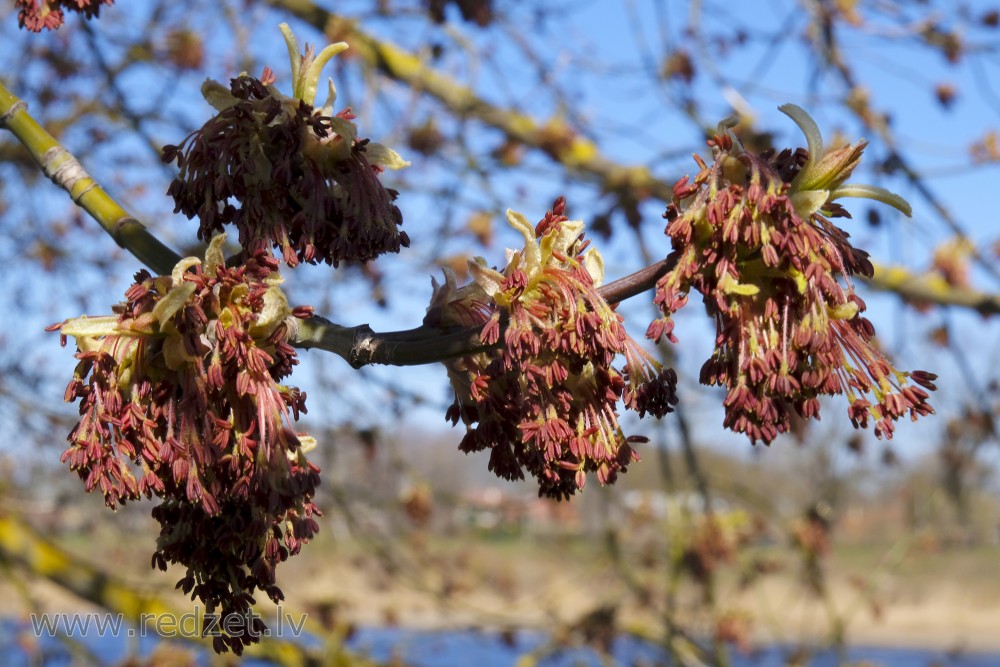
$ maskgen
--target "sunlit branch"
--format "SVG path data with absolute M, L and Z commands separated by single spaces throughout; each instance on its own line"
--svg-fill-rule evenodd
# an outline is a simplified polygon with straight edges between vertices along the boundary
M 44 172 L 87 212 L 124 248 L 158 274 L 168 274 L 180 258 L 126 211 L 91 178 L 76 159 L 27 113 L 26 105 L 0 84 L 0 125 L 11 131 L 29 151 Z M 315 348 L 335 353 L 356 368 L 371 364 L 420 365 L 446 360 L 485 349 L 475 329 L 444 332 L 428 325 L 395 332 L 376 333 L 366 324 L 350 327 L 339 325 L 319 316 L 306 321 L 290 320 L 292 345 L 306 349 Z M 357 32 L 353 36 L 362 53 L 377 58 L 381 67 L 389 74 L 423 89 L 464 113 L 471 113 L 525 144 L 545 150 L 537 125 L 527 118 L 491 106 L 468 91 L 423 66 L 416 57 Z M 879 289 L 890 290 L 917 302 L 968 307 L 988 315 L 1000 312 L 1000 297 L 953 287 L 928 275 L 918 279 L 901 268 L 879 270 L 870 284 Z M 551 155 L 569 168 L 596 176 L 608 187 L 636 187 L 638 178 L 654 196 L 669 199 L 673 190 L 667 183 L 655 180 L 642 168 L 617 166 L 598 155 L 593 144 Z M 600 291 L 607 301 L 613 304 L 651 289 L 670 266 L 664 260 L 603 286 Z
M 101 187 L 84 169 L 78 160 L 28 114 L 26 103 L 15 96 L 0 81 L 0 127 L 9 130 L 24 146 L 49 178 L 68 193 L 74 202 L 90 214 L 120 246 L 130 252 L 153 271 L 167 275 L 181 257 L 152 234 L 143 224 L 130 214 Z
M 76 159 L 27 113 L 26 105 L 0 84 L 0 124 L 14 134 L 51 179 L 70 194 L 71 198 L 95 218 L 117 243 L 159 274 L 168 274 L 180 257 L 147 230 L 145 226 L 129 214 L 88 175 Z M 421 365 L 452 358 L 484 349 L 476 329 L 443 332 L 437 328 L 424 326 L 402 331 L 377 333 L 367 325 L 346 327 L 317 316 L 310 320 L 293 322 L 292 341 L 296 347 L 321 349 L 338 354 L 356 368 L 371 364 Z M 894 291 L 913 301 L 967 307 L 986 314 L 1000 313 L 1000 297 L 954 287 L 933 276 L 916 277 L 900 268 L 880 269 L 871 283 L 876 288 Z M 659 277 L 670 268 L 664 260 L 603 286 L 599 292 L 612 304 L 651 289 Z
M 867 282 L 874 288 L 896 293 L 915 305 L 940 305 L 957 306 L 974 310 L 984 315 L 993 315 L 1000 314 L 1000 295 L 984 293 L 973 289 L 951 285 L 941 275 L 934 273 L 918 274 L 900 266 L 884 266 L 876 264 L 874 277 Z

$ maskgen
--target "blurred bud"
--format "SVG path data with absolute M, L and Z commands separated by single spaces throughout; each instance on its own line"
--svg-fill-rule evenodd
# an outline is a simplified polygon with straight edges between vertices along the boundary
M 951 83 L 940 83 L 935 86 L 935 96 L 940 106 L 945 109 L 950 109 L 953 105 L 957 97 L 957 89 Z
M 203 66 L 204 52 L 203 43 L 199 34 L 189 29 L 177 29 L 169 32 L 166 39 L 167 59 L 180 70 L 198 70 Z
M 970 154 L 974 163 L 987 163 L 1000 161 L 1000 135 L 995 131 L 987 131 L 982 138 L 974 142 L 970 148 Z
M 938 246 L 933 253 L 932 270 L 940 274 L 951 287 L 966 288 L 970 286 L 969 277 L 969 260 L 975 251 L 975 247 L 972 241 L 964 237 L 956 237 Z
M 414 150 L 422 155 L 431 156 L 437 153 L 444 142 L 444 138 L 431 117 L 427 121 L 420 125 L 415 125 L 409 129 L 408 145 Z
M 695 69 L 694 64 L 690 56 L 685 50 L 678 49 L 671 52 L 665 59 L 662 66 L 662 76 L 667 80 L 673 79 L 678 80 L 686 84 L 690 84 L 693 80 L 695 76 Z
M 423 528 L 428 525 L 433 514 L 433 495 L 430 487 L 424 483 L 407 486 L 400 494 L 399 502 L 409 520 L 418 528 Z
M 493 218 L 487 211 L 477 211 L 472 213 L 467 221 L 466 226 L 467 230 L 474 235 L 479 243 L 486 248 L 492 245 L 493 237 Z
M 519 165 L 523 158 L 524 148 L 521 143 L 508 139 L 502 144 L 491 151 L 491 156 L 501 165 L 505 167 L 511 167 Z

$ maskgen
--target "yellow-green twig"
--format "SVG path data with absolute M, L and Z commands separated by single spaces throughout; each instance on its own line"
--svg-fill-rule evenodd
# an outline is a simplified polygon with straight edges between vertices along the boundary
M 915 305 L 942 305 L 957 306 L 974 310 L 984 315 L 993 315 L 1000 314 L 1000 295 L 986 293 L 966 287 L 960 287 L 950 284 L 940 274 L 930 273 L 917 274 L 903 267 L 895 266 L 886 266 L 875 264 L 875 276 L 867 282 L 875 289 L 895 292 Z
M 101 187 L 86 171 L 77 159 L 27 113 L 27 103 L 14 96 L 0 81 L 0 127 L 9 130 L 29 152 L 48 177 L 70 195 L 74 202 L 90 214 L 121 247 L 126 249 L 157 274 L 168 274 L 180 258 L 177 254 L 152 235 L 142 223 L 130 214 Z

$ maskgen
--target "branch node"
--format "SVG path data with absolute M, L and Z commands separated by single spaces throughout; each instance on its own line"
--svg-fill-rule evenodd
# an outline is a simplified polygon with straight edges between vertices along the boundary
M 379 342 L 372 329 L 367 323 L 357 326 L 353 337 L 353 341 L 348 361 L 352 368 L 359 369 L 371 363 L 376 351 L 379 346 Z
M 20 111 L 27 110 L 28 104 L 22 100 L 18 100 L 5 112 L 0 117 L 0 127 L 6 127 L 9 121 Z
M 285 318 L 284 322 L 287 332 L 287 340 L 291 341 L 295 341 L 299 339 L 301 328 L 299 318 L 292 315 Z M 295 346 L 308 350 L 313 347 L 308 341 Z
M 44 173 L 56 184 L 72 195 L 74 202 L 78 203 L 84 194 L 97 185 L 96 184 L 77 159 L 62 146 L 55 146 L 45 152 L 42 162 Z M 74 190 L 77 183 L 85 179 L 92 182 L 80 192 L 74 194 Z M 58 162 L 58 166 L 54 167 L 51 166 Z

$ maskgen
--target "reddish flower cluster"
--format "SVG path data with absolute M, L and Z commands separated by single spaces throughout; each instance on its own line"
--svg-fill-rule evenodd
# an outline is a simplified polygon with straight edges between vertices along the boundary
M 560 198 L 535 228 L 517 213 L 508 212 L 509 221 L 525 238 L 525 250 L 513 253 L 503 273 L 486 267 L 480 260 L 470 264 L 476 282 L 457 290 L 450 273 L 444 286 L 437 287 L 428 317 L 437 325 L 482 326 L 481 340 L 494 348 L 447 364 L 457 399 L 447 414 L 452 423 L 465 422 L 468 431 L 459 448 L 466 452 L 490 449 L 489 469 L 505 479 L 522 479 L 524 469 L 539 480 L 539 494 L 563 499 L 584 486 L 587 472 L 596 472 L 600 483 L 610 483 L 638 457 L 630 444 L 646 439 L 622 434 L 615 403 L 621 398 L 630 409 L 660 417 L 671 411 L 676 403 L 674 370 L 662 368 L 627 335 L 620 316 L 599 295 L 596 285 L 603 277 L 599 255 L 583 240 L 582 223 L 569 221 L 564 214 L 565 202 Z M 619 353 L 625 356 L 625 369 L 619 373 L 611 364 Z
M 262 252 L 238 268 L 227 268 L 221 254 L 221 236 L 214 241 L 204 264 L 191 257 L 179 263 L 171 276 L 153 277 L 141 270 L 113 316 L 70 320 L 52 328 L 77 338 L 79 365 L 66 393 L 67 401 L 80 400 L 80 423 L 72 430 L 63 459 L 84 481 L 88 491 L 99 489 L 112 509 L 130 500 L 155 496 L 163 501 L 152 512 L 162 529 L 152 563 L 164 571 L 169 563 L 182 563 L 188 570 L 177 586 L 204 602 L 209 613 L 246 615 L 257 588 L 276 601 L 283 597 L 274 576 L 275 566 L 297 552 L 318 530 L 313 497 L 320 470 L 306 459 L 302 446 L 312 440 L 295 432 L 290 425 L 305 409 L 305 393 L 279 383 L 298 361 L 287 340 L 286 316 L 309 317 L 310 308 L 290 310 L 278 285 L 277 260 Z M 252 634 L 233 636 L 216 636 L 216 650 L 241 652 L 243 645 L 257 640 Z
M 741 150 L 726 132 L 709 141 L 715 159 L 711 167 L 698 160 L 701 169 L 692 182 L 686 176 L 674 185 L 674 198 L 665 215 L 676 267 L 657 282 L 655 301 L 664 315 L 650 325 L 647 335 L 656 340 L 665 337 L 676 343 L 671 315 L 686 304 L 689 290 L 698 290 L 717 326 L 716 349 L 701 371 L 702 384 L 727 386 L 725 427 L 767 443 L 789 428 L 792 411 L 805 418 L 819 418 L 819 396 L 846 393 L 851 403 L 848 414 L 856 427 L 875 422 L 875 435 L 892 438 L 894 421 L 908 413 L 913 419 L 933 412 L 925 389 L 933 390 L 935 375 L 921 371 L 898 372 L 874 344 L 875 328 L 862 314 L 866 308 L 848 280 L 853 275 L 873 276 L 873 268 L 866 253 L 850 245 L 849 235 L 830 220 L 850 215 L 832 199 L 841 196 L 868 196 L 909 211 L 907 204 L 893 194 L 867 186 L 843 185 L 862 156 L 864 142 L 824 153 L 817 129 L 801 109 L 789 106 L 782 108 L 805 130 L 811 149 L 754 155 Z
M 334 116 L 323 115 L 304 100 L 285 97 L 258 79 L 242 76 L 232 80 L 228 95 L 206 84 L 205 95 L 220 111 L 178 146 L 165 146 L 162 160 L 179 164 L 180 172 L 167 191 L 174 199 L 177 211 L 200 219 L 199 237 L 206 240 L 229 224 L 237 226 L 240 243 L 248 253 L 277 247 L 288 264 L 328 262 L 336 267 L 341 261 L 363 262 L 410 245 L 407 234 L 398 230 L 403 218 L 394 203 L 397 192 L 383 187 L 377 176 L 385 167 L 396 168 L 404 164 L 391 150 L 357 138 L 349 108 Z
M 18 18 L 19 26 L 33 32 L 39 32 L 44 29 L 53 30 L 58 29 L 64 22 L 64 10 L 83 14 L 85 18 L 91 18 L 99 16 L 101 5 L 112 5 L 115 0 L 15 0 L 15 6 L 18 10 Z

